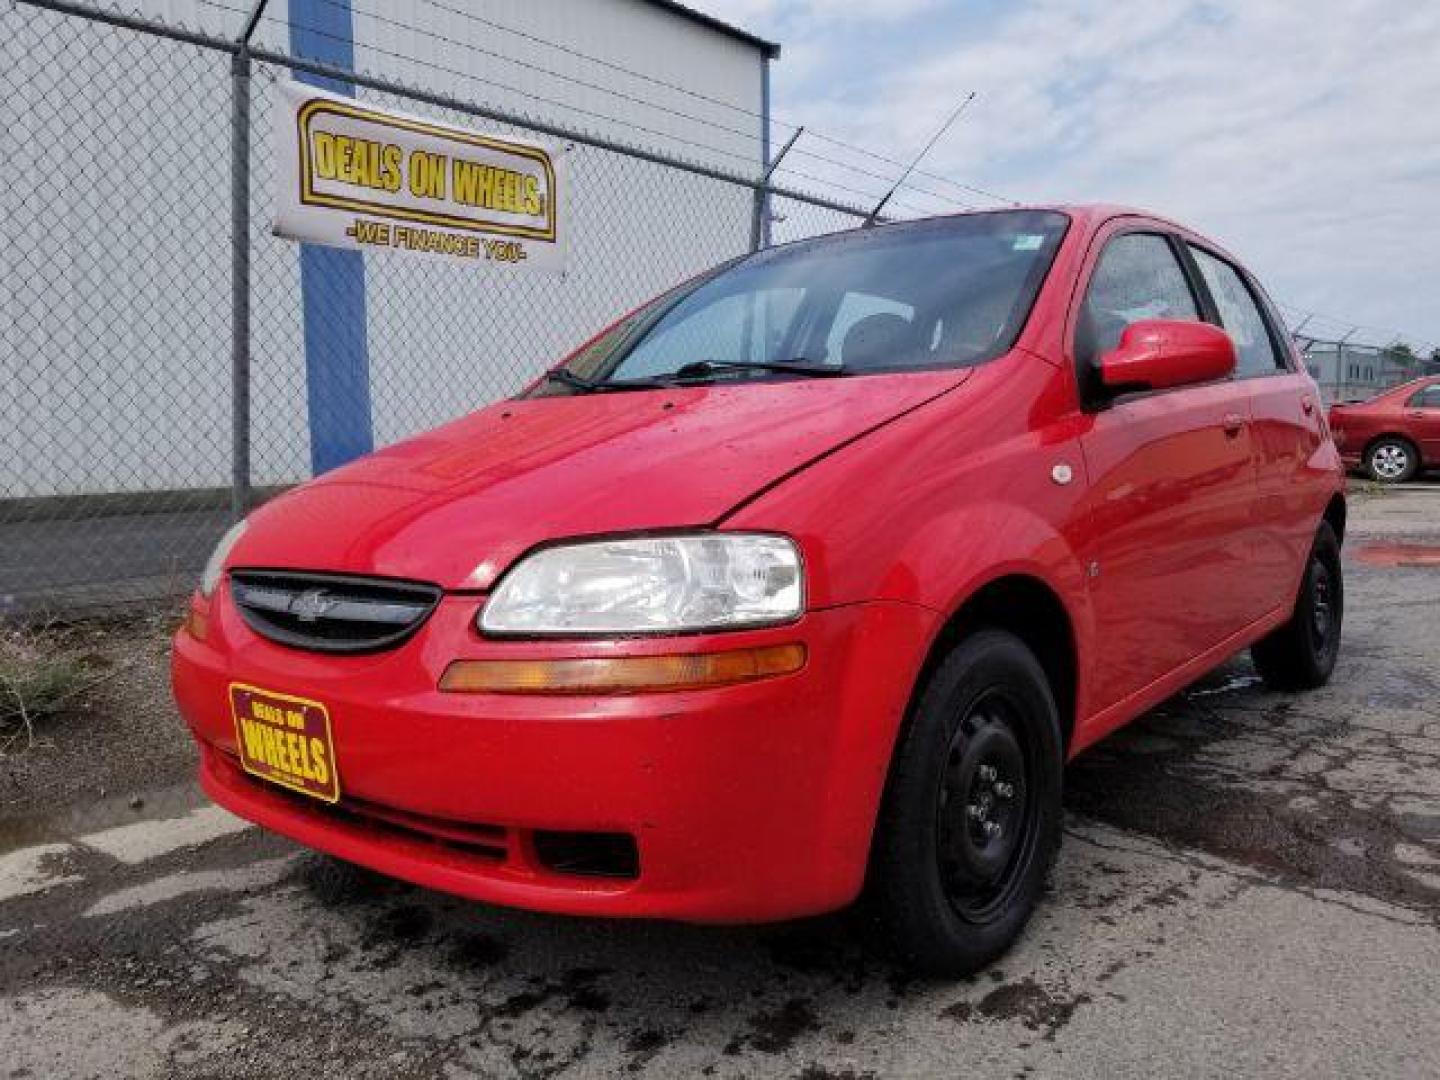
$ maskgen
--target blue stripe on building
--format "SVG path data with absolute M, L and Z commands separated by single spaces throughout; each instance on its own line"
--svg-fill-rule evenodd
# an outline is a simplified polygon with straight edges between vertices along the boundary
M 374 446 L 367 342 L 365 269 L 362 253 L 303 243 L 300 252 L 306 370 L 306 383 L 312 472 L 318 475 L 371 451 Z M 294 55 L 353 71 L 353 18 L 349 0 L 289 0 L 290 49 Z M 299 72 L 298 80 L 330 91 L 354 96 L 354 86 L 350 82 Z
M 771 61 L 769 56 L 762 56 L 761 65 L 761 167 L 762 171 L 769 166 L 771 151 Z M 768 194 L 762 197 L 761 238 L 761 247 L 771 247 L 771 201 Z

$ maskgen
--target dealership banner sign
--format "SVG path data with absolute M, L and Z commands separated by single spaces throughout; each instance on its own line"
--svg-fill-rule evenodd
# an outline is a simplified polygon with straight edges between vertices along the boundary
M 565 219 L 569 193 L 564 149 L 555 145 L 487 135 L 392 111 L 296 83 L 286 83 L 278 111 L 281 162 L 275 233 L 286 238 L 344 248 L 397 251 L 435 258 L 555 271 L 565 270 L 568 246 Z

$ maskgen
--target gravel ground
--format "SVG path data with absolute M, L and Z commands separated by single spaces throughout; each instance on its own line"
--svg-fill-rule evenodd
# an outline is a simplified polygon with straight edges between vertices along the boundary
M 911 981 L 887 965 L 860 920 L 845 915 L 773 928 L 724 929 L 550 918 L 487 908 L 401 885 L 303 851 L 206 806 L 189 777 L 192 755 L 167 700 L 162 638 L 170 619 L 94 628 L 84 648 L 111 661 L 113 675 L 41 727 L 41 744 L 0 770 L 0 1077 L 204 1076 L 411 1077 L 789 1076 L 818 1080 L 878 1076 L 1440 1076 L 1440 559 L 1440 491 L 1418 488 L 1355 500 L 1347 549 L 1349 609 L 1340 669 L 1327 689 L 1299 696 L 1266 692 L 1243 657 L 1093 749 L 1068 770 L 1066 843 L 1046 900 L 1020 947 L 980 977 L 955 983 Z
M 53 713 L 35 719 L 28 747 L 18 739 L 11 752 L 0 756 L 0 840 L 32 823 L 42 836 L 66 810 L 74 818 L 107 821 L 112 804 L 125 804 L 156 789 L 186 782 L 198 758 L 188 740 L 175 738 L 179 722 L 170 697 L 168 677 L 169 640 L 181 618 L 178 604 L 86 622 L 26 628 L 22 633 L 28 647 L 69 665 L 75 682 Z M 11 709 L 12 699 L 0 697 L 0 708 Z

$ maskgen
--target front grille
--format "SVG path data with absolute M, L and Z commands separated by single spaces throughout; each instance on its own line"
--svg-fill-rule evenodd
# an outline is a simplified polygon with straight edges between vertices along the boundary
M 499 826 L 454 821 L 406 812 L 347 797 L 336 806 L 327 807 L 321 812 L 337 813 L 364 820 L 371 829 L 383 828 L 416 839 L 424 839 L 441 846 L 456 848 L 476 857 L 502 862 L 509 857 L 511 842 L 508 830 Z
M 415 633 L 437 606 L 442 591 L 435 585 L 400 580 L 291 571 L 237 570 L 230 572 L 231 595 L 245 622 L 258 634 L 289 647 L 331 653 L 366 653 L 395 647 Z

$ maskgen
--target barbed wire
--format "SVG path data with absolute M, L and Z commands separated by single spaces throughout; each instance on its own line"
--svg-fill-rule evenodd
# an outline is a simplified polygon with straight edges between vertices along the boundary
M 1304 308 L 1294 304 L 1276 300 L 1276 306 L 1287 319 L 1287 327 L 1294 335 L 1311 341 L 1332 344 L 1342 343 L 1355 348 L 1373 348 L 1381 351 L 1405 345 L 1423 358 L 1440 353 L 1440 346 L 1433 341 L 1403 331 L 1366 324 Z M 1319 333 L 1303 333 L 1304 327 L 1316 320 L 1331 324 L 1336 328 L 1329 332 L 1335 336 L 1323 336 Z M 1356 335 L 1369 330 L 1388 340 L 1384 343 L 1356 340 Z
M 364 46 L 369 51 L 446 75 L 489 87 L 567 112 L 586 117 L 632 131 L 743 162 L 753 171 L 759 168 L 758 155 L 748 155 L 667 132 L 589 108 L 547 97 L 499 80 L 484 77 L 439 63 L 392 50 L 373 44 Z M 317 36 L 349 45 L 353 44 L 351 38 L 308 25 L 266 15 L 261 21 L 298 29 Z M 200 0 L 218 7 L 216 0 Z
M 891 185 L 896 176 L 800 145 L 808 138 L 865 159 L 903 170 L 909 163 L 892 156 L 795 123 L 647 73 L 481 15 L 441 0 L 418 0 L 424 6 L 651 85 L 802 135 L 788 154 L 851 174 Z M 512 56 L 343 0 L 318 0 L 324 4 L 349 11 L 355 17 L 364 18 L 600 94 L 692 124 L 747 139 L 761 139 L 760 131 L 748 131 L 619 89 Z M 479 75 L 368 42 L 363 47 L 379 55 L 512 94 L 522 95 L 541 104 L 746 164 L 747 169 L 763 167 L 756 157 L 565 101 L 544 96 L 500 80 Z M 1421 356 L 1440 353 L 1437 343 L 1413 334 L 1314 311 L 1292 303 L 1276 301 L 1291 333 L 1309 340 L 1336 342 L 1383 349 L 1405 344 Z M 788 159 L 775 172 L 872 201 L 882 194 L 793 166 Z M 1020 206 L 1021 200 L 918 167 L 911 174 L 996 203 Z M 948 209 L 975 210 L 977 204 L 906 179 L 902 191 L 936 200 Z M 281 16 L 265 14 L 262 21 L 353 46 L 354 39 Z M 247 17 L 247 9 L 217 0 L 196 0 L 200 5 Z M 890 203 L 917 216 L 938 212 L 908 200 Z M 1329 338 L 1302 331 L 1314 321 L 1332 325 Z M 1355 340 L 1364 331 L 1388 340 L 1383 344 Z
M 609 96 L 689 122 L 758 142 L 763 136 L 759 129 L 745 130 L 728 125 L 648 99 L 642 98 L 620 89 L 591 81 L 495 51 L 474 43 L 461 41 L 442 33 L 398 20 L 385 15 L 336 0 L 318 0 L 324 4 L 350 10 L 354 15 L 416 34 L 458 49 L 484 56 L 591 91 Z M 289 24 L 314 33 L 314 28 L 302 26 L 293 22 Z M 419 62 L 416 57 L 407 57 L 410 61 Z M 757 119 L 764 119 L 757 113 Z
M 512 56 L 340 0 L 318 0 L 324 4 L 461 49 L 467 50 L 576 86 L 626 101 L 632 104 L 747 139 L 762 137 L 759 131 L 747 131 L 611 87 Z M 421 0 L 430 7 L 631 77 L 784 129 L 793 134 L 803 128 L 799 125 L 647 74 L 478 15 L 436 0 Z M 880 173 L 798 145 L 790 153 L 893 184 L 898 174 Z M 907 163 L 873 153 L 835 137 L 805 128 L 806 135 L 842 149 L 904 169 Z M 1010 199 L 946 177 L 917 170 L 916 174 L 995 201 L 1016 203 Z M 974 208 L 974 204 L 923 187 L 910 181 L 903 186 L 961 208 Z M 312 28 L 290 21 L 289 25 L 314 32 Z M 214 0 L 199 0 L 214 6 L 225 6 Z M 415 57 L 398 57 L 420 63 L 427 63 Z M 285 21 L 273 16 L 266 16 L 271 21 Z M 826 181 L 812 176 L 817 183 Z M 320 31 L 325 37 L 337 37 Z

